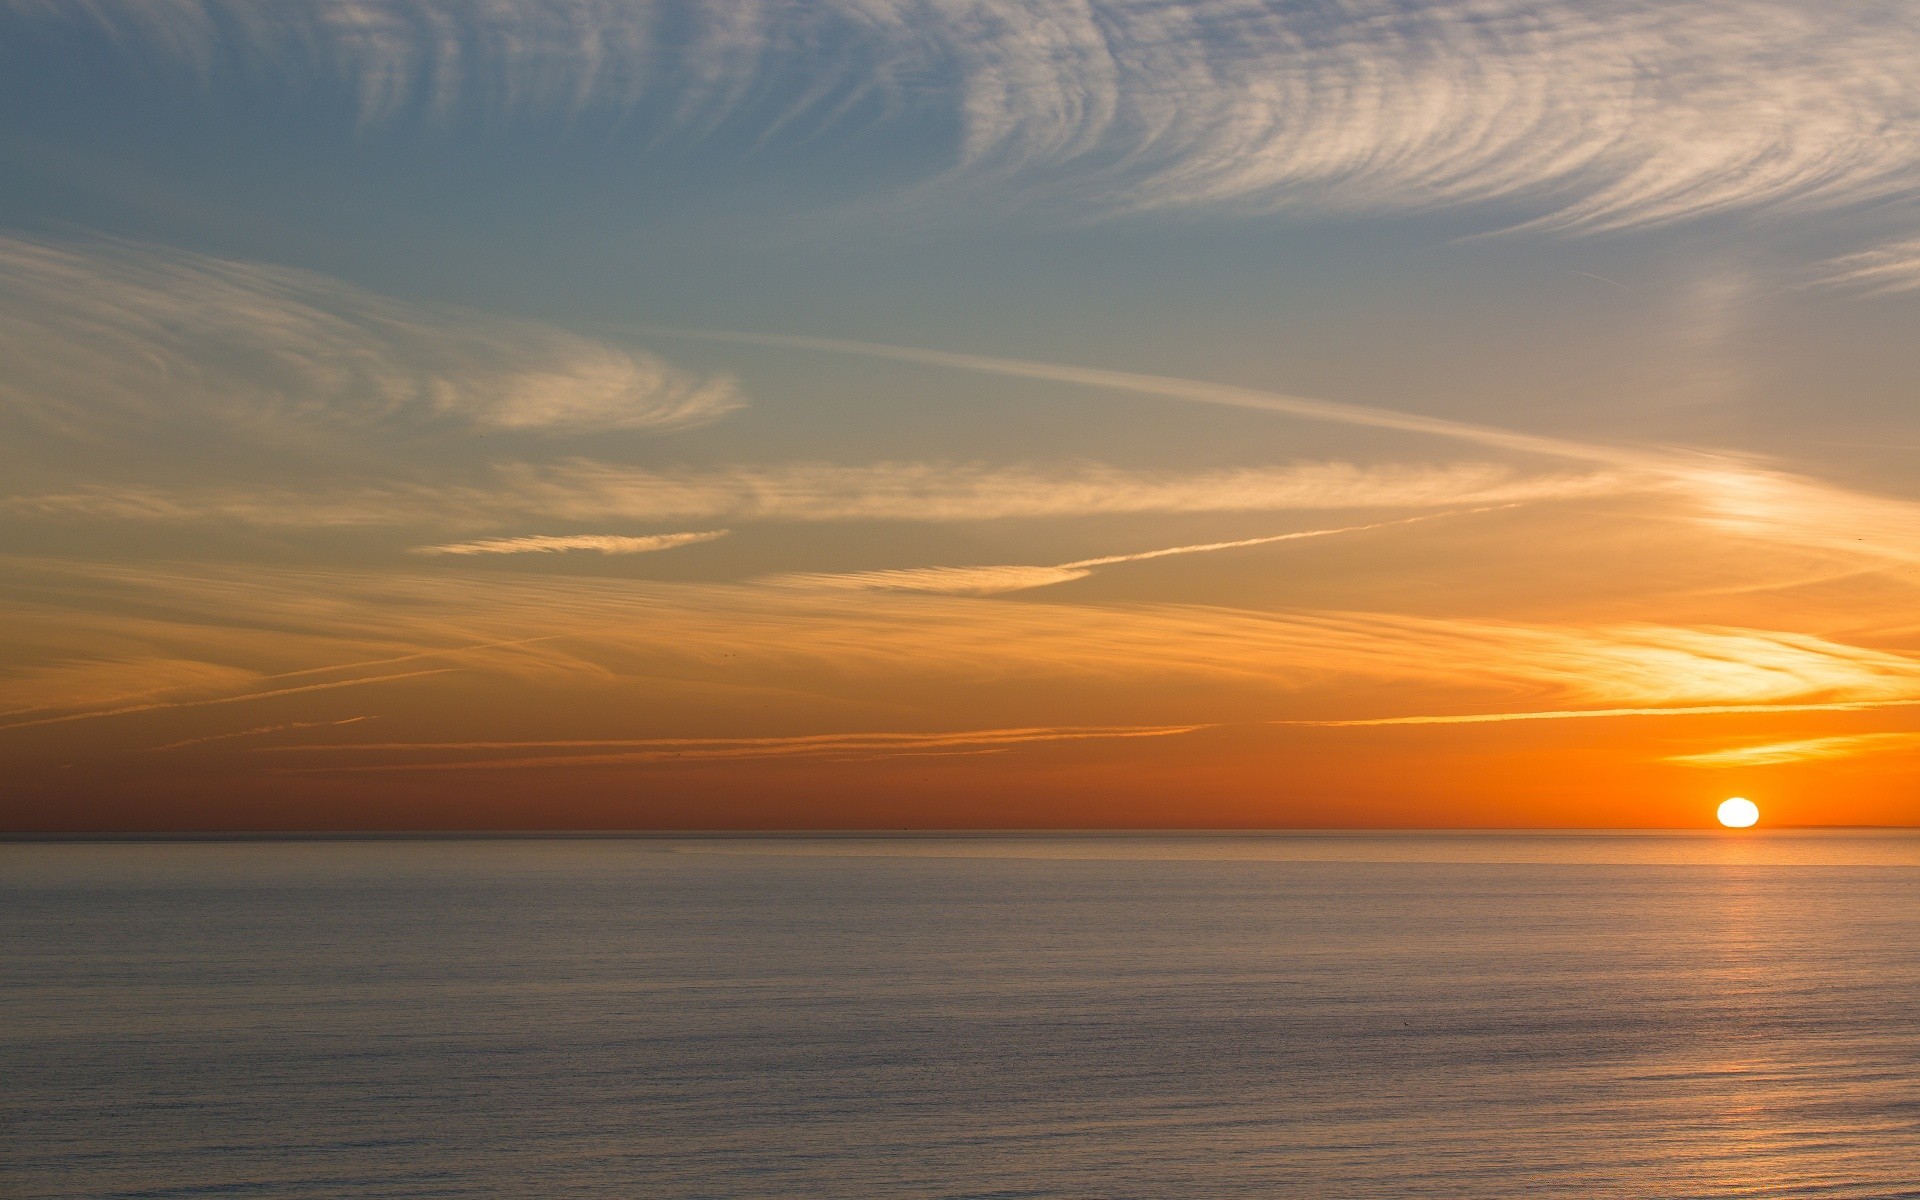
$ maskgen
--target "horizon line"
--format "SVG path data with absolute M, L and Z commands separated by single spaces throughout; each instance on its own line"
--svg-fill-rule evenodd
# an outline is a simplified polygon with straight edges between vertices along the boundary
M 1254 837 L 1269 836 L 1433 834 L 1487 835 L 1654 834 L 1710 834 L 1732 838 L 1762 836 L 1771 832 L 1862 831 L 1920 831 L 1920 824 L 1801 824 L 1732 829 L 1716 826 L 1354 826 L 931 827 L 923 828 L 817 827 L 730 829 L 469 829 L 0 831 L 0 844 L 131 842 L 498 840 L 747 840 L 971 838 L 1031 837 L 1036 838 Z

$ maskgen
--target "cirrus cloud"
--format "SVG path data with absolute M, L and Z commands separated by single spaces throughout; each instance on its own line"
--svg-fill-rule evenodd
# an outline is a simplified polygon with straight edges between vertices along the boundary
M 40 428 L 92 436 L 142 420 L 282 434 L 290 430 L 392 428 L 440 424 L 525 432 L 674 428 L 712 421 L 743 403 L 731 378 L 690 373 L 644 351 L 618 347 L 535 323 L 393 300 L 311 272 L 126 244 L 67 244 L 0 236 L 0 355 L 9 365 L 0 382 L 0 408 Z
M 950 140 L 951 168 L 918 201 L 952 204 L 955 184 L 981 184 L 1008 198 L 1098 215 L 1207 206 L 1246 213 L 1408 211 L 1488 202 L 1517 203 L 1541 227 L 1591 229 L 1654 225 L 1717 212 L 1830 209 L 1909 191 L 1920 177 L 1920 16 L 1896 0 L 1827 4 L 1804 0 L 1248 0 L 829 0 L 800 6 L 771 0 L 536 0 L 482 6 L 451 0 L 315 0 L 266 6 L 235 0 L 3 0 L 24 33 L 59 21 L 100 26 L 119 43 L 211 79 L 221 63 L 272 64 L 276 76 L 344 83 L 366 122 L 481 114 L 501 119 L 644 118 L 658 135 L 696 140 L 722 125 L 766 139 L 814 137 L 878 123 L 940 131 Z

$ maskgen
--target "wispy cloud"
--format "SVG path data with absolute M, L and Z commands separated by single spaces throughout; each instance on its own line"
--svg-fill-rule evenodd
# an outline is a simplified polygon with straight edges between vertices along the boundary
M 1731 467 L 1704 469 L 1676 480 L 1692 501 L 1698 518 L 1716 529 L 1748 537 L 1815 548 L 1837 555 L 1875 558 L 1908 566 L 1920 563 L 1920 504 L 1901 498 L 1865 494 L 1782 471 Z
M 137 653 L 101 656 L 99 649 L 84 658 L 72 647 L 51 662 L 17 667 L 0 677 L 0 719 L 57 711 L 121 706 L 172 693 L 216 693 L 258 686 L 259 672 L 232 664 L 188 658 L 166 653 Z
M 582 459 L 547 464 L 508 464 L 468 483 L 383 485 L 343 491 L 287 491 L 234 488 L 169 489 L 99 486 L 0 498 L 0 510 L 20 516 L 71 517 L 152 522 L 226 521 L 269 527 L 319 527 L 431 522 L 485 525 L 534 520 L 600 521 L 727 520 L 808 521 L 947 521 L 1158 513 L 1216 513 L 1449 507 L 1605 496 L 1646 486 L 1623 472 L 1525 472 L 1489 462 L 1365 466 L 1337 461 L 1193 472 L 1131 470 L 1098 464 L 1056 467 L 910 462 L 853 465 L 794 463 L 706 470 L 648 470 Z
M 1903 80 L 1920 60 L 1920 31 L 1902 9 L 1882 4 L 1847 10 L 1776 2 L 1583 3 L 1500 0 L 1484 3 L 1250 5 L 1225 14 L 1202 4 L 1097 5 L 1069 16 L 999 8 L 971 53 L 965 162 L 1034 187 L 1108 192 L 1122 210 L 1223 204 L 1244 211 L 1434 207 L 1495 199 L 1531 201 L 1545 227 L 1598 228 L 1655 224 L 1717 211 L 1842 203 L 1912 187 L 1920 135 Z
M 1128 554 L 1091 558 L 1047 566 L 1005 565 L 913 568 L 844 573 L 795 573 L 772 577 L 763 582 L 778 586 L 852 590 L 910 591 L 982 595 L 1033 589 L 1083 579 L 1099 567 L 1389 528 L 1459 513 L 1445 513 L 1347 527 L 1301 531 L 1246 539 L 1185 545 Z
M 727 530 L 640 536 L 625 536 L 582 534 L 578 535 L 503 537 L 419 547 L 413 553 L 434 556 L 452 555 L 461 556 L 591 551 L 606 555 L 624 555 L 656 552 L 714 540 L 727 535 Z
M 1761 766 L 1849 757 L 1868 754 L 1902 751 L 1920 747 L 1920 733 L 1890 732 L 1830 736 L 1744 746 L 1709 752 L 1670 756 L 1665 761 L 1694 767 L 1720 768 Z
M 711 421 L 743 403 L 731 379 L 692 374 L 646 352 L 591 340 L 538 324 L 396 301 L 308 272 L 117 243 L 64 244 L 0 236 L 0 355 L 9 365 L 0 382 L 0 411 L 43 430 L 128 437 L 154 422 L 245 434 L 461 426 L 530 432 L 626 428 L 672 428 Z
M 86 23 L 212 80 L 219 62 L 272 63 L 279 78 L 340 80 L 355 94 L 364 121 L 477 113 L 531 119 L 644 114 L 659 136 L 697 138 L 722 125 L 768 139 L 813 137 L 874 122 L 954 131 L 950 172 L 916 199 L 952 204 L 956 184 L 992 187 L 1003 197 L 1106 213 L 1208 206 L 1243 212 L 1405 210 L 1495 201 L 1524 203 L 1543 226 L 1584 229 L 1656 224 L 1715 212 L 1839 207 L 1912 189 L 1920 159 L 1920 122 L 1909 83 L 1920 71 L 1920 29 L 1909 6 L 1887 0 L 1835 5 L 1779 0 L 1534 0 L 1198 3 L 1194 0 L 1106 0 L 1043 4 L 1019 0 L 682 0 L 658 4 L 556 0 L 473 6 L 456 0 L 320 0 L 265 6 L 234 0 L 100 0 L 84 5 L 5 0 L 17 21 Z
M 1829 260 L 1814 270 L 1814 282 L 1824 286 L 1854 290 L 1871 295 L 1886 295 L 1920 290 L 1920 238 L 1896 242 Z

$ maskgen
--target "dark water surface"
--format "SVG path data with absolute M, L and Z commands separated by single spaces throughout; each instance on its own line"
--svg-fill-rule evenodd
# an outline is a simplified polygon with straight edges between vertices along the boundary
M 1909 834 L 1776 834 L 1740 838 L 1682 835 L 1309 835 L 1247 838 L 748 841 L 565 840 L 0 845 L 0 1196 L 15 1197 L 883 1197 L 1920 1196 L 1920 839 Z

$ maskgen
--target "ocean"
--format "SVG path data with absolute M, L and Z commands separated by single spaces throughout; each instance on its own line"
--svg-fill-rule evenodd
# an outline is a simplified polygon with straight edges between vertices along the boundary
M 1754 834 L 1299 834 L 1222 836 L 376 840 L 0 844 L 0 1196 L 26 1198 L 345 1197 L 1920 1197 L 1920 834 L 1774 831 Z

